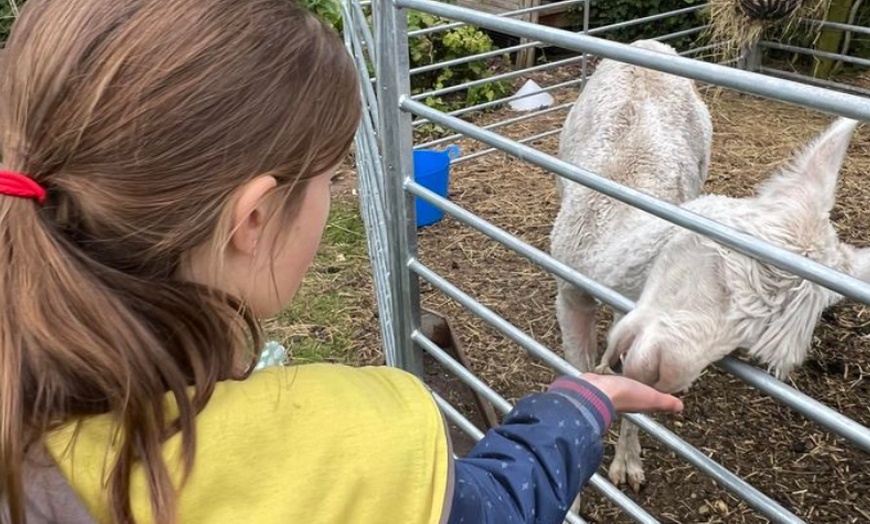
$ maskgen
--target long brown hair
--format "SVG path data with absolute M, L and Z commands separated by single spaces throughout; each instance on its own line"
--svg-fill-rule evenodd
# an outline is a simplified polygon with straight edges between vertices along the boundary
M 53 429 L 87 415 L 111 412 L 121 435 L 120 452 L 109 477 L 109 501 L 113 521 L 131 522 L 130 477 L 133 463 L 143 463 L 155 518 L 160 522 L 176 521 L 176 494 L 160 449 L 167 436 L 181 431 L 185 479 L 192 467 L 196 445 L 195 416 L 206 405 L 218 381 L 245 377 L 234 365 L 240 354 L 259 353 L 259 326 L 238 299 L 179 279 L 178 271 L 191 249 L 225 239 L 226 211 L 238 187 L 263 172 L 276 176 L 288 210 L 304 190 L 304 181 L 340 162 L 350 145 L 360 114 L 359 91 L 352 62 L 335 32 L 290 0 L 28 0 L 4 50 L 4 72 L 0 80 L 0 155 L 6 168 L 26 173 L 49 191 L 45 205 L 18 198 L 0 196 L 0 499 L 6 497 L 13 523 L 23 522 L 22 466 L 28 447 Z M 163 405 L 167 392 L 178 406 L 178 419 L 169 420 Z

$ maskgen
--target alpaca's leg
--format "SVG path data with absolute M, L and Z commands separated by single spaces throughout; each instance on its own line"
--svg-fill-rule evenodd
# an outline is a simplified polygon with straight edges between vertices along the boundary
M 596 320 L 598 306 L 594 298 L 568 284 L 560 284 L 556 304 L 557 317 L 563 340 L 563 346 L 566 360 L 580 371 L 585 372 L 591 371 L 594 367 L 597 354 L 597 343 Z
M 639 490 L 645 479 L 643 469 L 639 436 L 639 428 L 627 420 L 622 418 L 619 438 L 615 448 L 614 458 L 609 469 L 609 478 L 614 484 L 618 485 L 627 481 L 635 491 Z
M 556 305 L 557 317 L 562 335 L 565 357 L 568 362 L 582 372 L 587 372 L 593 369 L 597 354 L 597 334 L 596 330 L 597 304 L 593 298 L 572 286 L 565 284 L 560 284 Z M 576 513 L 580 511 L 581 501 L 579 495 L 572 505 L 571 510 Z

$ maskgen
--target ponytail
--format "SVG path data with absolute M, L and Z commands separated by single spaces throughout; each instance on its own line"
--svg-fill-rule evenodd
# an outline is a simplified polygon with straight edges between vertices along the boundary
M 152 508 L 158 522 L 174 522 L 175 494 L 161 450 L 164 440 L 181 430 L 184 479 L 192 467 L 196 438 L 194 418 L 210 398 L 216 381 L 243 377 L 250 371 L 234 369 L 234 353 L 224 348 L 251 348 L 246 335 L 253 332 L 256 346 L 261 346 L 256 322 L 232 298 L 198 286 L 169 279 L 163 282 L 146 281 L 101 265 L 55 234 L 40 215 L 44 212 L 31 201 L 0 195 L 0 289 L 3 305 L 0 314 L 0 492 L 6 495 L 13 524 L 23 522 L 22 470 L 28 448 L 42 435 L 75 417 L 111 412 L 119 415 L 115 422 L 121 438 L 118 459 L 111 471 L 109 498 L 116 522 L 133 522 L 129 496 L 130 475 L 134 462 L 141 461 L 152 496 Z M 178 417 L 168 421 L 162 398 L 168 390 L 178 408 Z M 203 346 L 204 339 L 216 346 Z

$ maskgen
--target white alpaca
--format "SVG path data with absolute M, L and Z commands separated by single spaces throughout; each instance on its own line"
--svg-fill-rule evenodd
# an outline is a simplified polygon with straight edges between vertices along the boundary
M 804 279 L 731 250 L 697 234 L 672 225 L 669 229 L 651 228 L 660 238 L 661 251 L 649 272 L 648 279 L 635 309 L 614 325 L 601 364 L 604 369 L 622 359 L 623 373 L 665 392 L 685 391 L 707 366 L 741 347 L 781 379 L 803 363 L 812 341 L 813 332 L 824 309 L 842 300 L 842 296 Z M 740 199 L 711 195 L 685 203 L 681 207 L 863 280 L 870 280 L 870 249 L 858 249 L 840 241 L 828 216 L 834 204 L 838 177 L 857 121 L 839 119 L 793 158 L 791 163 L 762 184 L 755 197 Z M 624 421 L 609 477 L 615 482 L 624 482 L 626 473 L 634 488 L 644 481 L 637 428 Z
M 581 93 L 566 120 L 560 139 L 559 158 L 592 172 L 674 204 L 685 202 L 698 196 L 708 174 L 713 133 L 710 115 L 691 80 L 610 60 L 603 60 Z M 575 183 L 556 178 L 562 205 L 551 234 L 551 255 L 585 275 L 634 299 L 639 295 L 654 257 L 660 250 L 670 223 Z M 556 307 L 566 359 L 581 371 L 592 371 L 598 358 L 596 328 L 597 302 L 593 297 L 558 278 L 558 293 Z M 659 42 L 641 40 L 631 46 L 674 55 L 675 49 Z
M 602 60 L 568 115 L 560 139 L 559 158 L 595 173 L 677 205 L 697 197 L 707 177 L 712 139 L 712 126 L 709 113 L 691 80 L 610 60 Z M 661 247 L 660 234 L 651 234 L 650 228 L 664 231 L 670 226 L 668 222 L 575 183 L 557 178 L 561 207 L 551 232 L 551 255 L 580 272 L 632 298 L 640 294 L 649 266 Z M 558 280 L 557 312 L 567 360 L 582 371 L 591 371 L 597 362 L 595 319 L 598 305 L 591 296 L 564 281 Z M 632 46 L 675 55 L 674 48 L 654 41 L 636 41 Z

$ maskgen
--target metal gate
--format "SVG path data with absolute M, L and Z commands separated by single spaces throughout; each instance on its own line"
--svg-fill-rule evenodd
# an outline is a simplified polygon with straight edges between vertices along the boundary
M 569 103 L 482 127 L 458 118 L 479 109 L 521 97 L 515 96 L 444 114 L 421 103 L 422 97 L 448 93 L 494 80 L 515 78 L 530 71 L 581 62 L 582 77 L 547 89 L 584 83 L 588 55 L 608 58 L 783 102 L 870 122 L 870 100 L 860 88 L 806 78 L 763 64 L 759 48 L 772 47 L 825 57 L 817 51 L 783 43 L 763 42 L 743 55 L 740 69 L 694 59 L 710 49 L 701 47 L 681 52 L 679 59 L 595 37 L 618 28 L 687 15 L 706 6 L 696 6 L 594 29 L 588 27 L 590 0 L 570 0 L 494 15 L 431 0 L 347 0 L 342 4 L 345 43 L 357 62 L 366 109 L 355 143 L 361 203 L 377 294 L 382 338 L 388 364 L 420 373 L 424 350 L 505 414 L 512 405 L 423 334 L 420 328 L 420 280 L 426 281 L 559 373 L 576 374 L 576 370 L 557 354 L 461 290 L 418 259 L 414 206 L 415 196 L 431 204 L 465 225 L 482 233 L 549 272 L 581 288 L 616 310 L 625 312 L 634 307 L 632 301 L 590 279 L 488 221 L 421 186 L 413 178 L 412 150 L 445 143 L 463 136 L 480 141 L 492 148 L 454 160 L 456 164 L 496 151 L 502 151 L 712 239 L 735 250 L 815 282 L 854 300 L 870 305 L 870 285 L 755 238 L 603 178 L 526 145 L 560 130 L 516 141 L 497 134 L 496 128 L 548 112 L 567 110 Z M 454 24 L 415 32 L 420 34 L 468 24 L 524 38 L 518 46 L 411 70 L 409 66 L 406 12 L 411 9 L 458 21 Z M 417 96 L 410 95 L 410 75 L 536 46 L 544 43 L 579 52 L 579 56 Z M 870 454 L 870 430 L 758 369 L 729 356 L 716 365 Z M 647 416 L 634 414 L 625 417 L 770 520 L 777 522 L 803 522 L 799 517 Z M 516 16 L 567 5 L 583 6 L 584 32 L 575 33 L 511 19 Z M 659 521 L 599 474 L 589 484 L 639 523 Z M 427 121 L 453 130 L 458 134 L 414 146 L 411 129 Z M 436 395 L 436 399 L 448 418 L 477 440 L 483 434 L 448 402 Z M 806 23 L 870 35 L 870 28 L 802 19 Z M 705 26 L 659 36 L 664 41 L 702 32 Z M 828 57 L 867 67 L 870 61 L 840 53 Z M 568 522 L 584 522 L 579 516 L 569 513 Z M 366 10 L 370 10 L 375 27 L 368 26 Z M 367 73 L 372 65 L 376 80 Z

